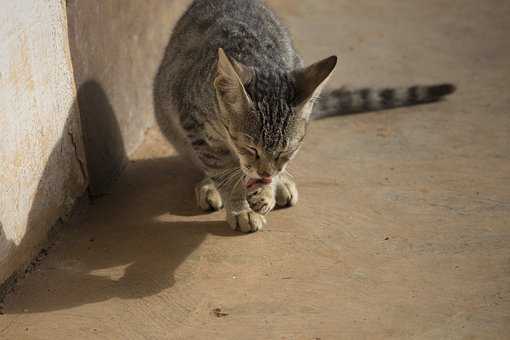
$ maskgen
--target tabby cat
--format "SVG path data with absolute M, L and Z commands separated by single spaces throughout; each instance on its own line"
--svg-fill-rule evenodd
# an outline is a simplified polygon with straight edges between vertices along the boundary
M 404 89 L 362 90 L 335 90 L 322 94 L 323 100 L 317 101 L 337 63 L 337 56 L 331 56 L 306 67 L 294 48 L 288 32 L 275 15 L 261 0 L 195 0 L 178 22 L 173 32 L 154 84 L 156 117 L 161 128 L 168 138 L 175 141 L 177 133 L 191 151 L 191 156 L 202 169 L 205 176 L 195 189 L 198 206 L 205 210 L 218 210 L 225 206 L 228 225 L 242 232 L 252 232 L 261 229 L 266 222 L 265 215 L 275 208 L 295 205 L 299 199 L 296 186 L 286 169 L 287 164 L 296 154 L 302 145 L 310 120 L 319 117 L 387 108 L 435 101 L 454 91 L 453 85 L 418 86 Z

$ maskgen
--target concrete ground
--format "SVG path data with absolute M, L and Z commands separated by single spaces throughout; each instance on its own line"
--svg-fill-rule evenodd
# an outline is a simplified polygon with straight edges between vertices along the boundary
M 42 263 L 7 297 L 0 320 L 0 339 L 155 339 L 172 338 L 195 339 L 508 339 L 510 335 L 510 94 L 507 82 L 510 78 L 510 4 L 505 1 L 355 1 L 271 1 L 289 25 L 299 47 L 308 62 L 337 52 L 341 61 L 330 86 L 349 84 L 378 86 L 449 81 L 456 83 L 460 90 L 445 102 L 417 107 L 314 121 L 303 150 L 292 165 L 302 198 L 297 207 L 273 212 L 265 231 L 245 236 L 231 231 L 223 221 L 223 213 L 201 214 L 195 207 L 192 189 L 198 174 L 163 142 L 156 129 L 151 131 L 111 194 L 97 200 L 80 222 L 67 227 Z

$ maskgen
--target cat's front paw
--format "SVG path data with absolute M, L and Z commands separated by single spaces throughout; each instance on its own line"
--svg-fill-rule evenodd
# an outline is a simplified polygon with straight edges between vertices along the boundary
M 281 208 L 296 205 L 298 200 L 298 193 L 297 188 L 293 180 L 287 177 L 284 177 L 279 180 L 276 187 L 276 194 L 275 194 L 277 206 Z
M 227 221 L 230 226 L 233 230 L 238 230 L 244 233 L 255 232 L 262 229 L 266 222 L 265 217 L 255 212 L 251 211 L 243 211 L 239 213 L 227 213 Z
M 249 190 L 246 195 L 247 202 L 252 210 L 260 214 L 264 215 L 270 212 L 274 207 L 276 203 L 273 190 L 270 185 L 266 185 L 257 188 L 251 191 Z

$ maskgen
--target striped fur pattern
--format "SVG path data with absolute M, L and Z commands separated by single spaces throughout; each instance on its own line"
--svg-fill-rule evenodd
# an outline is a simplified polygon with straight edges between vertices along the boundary
M 284 168 L 301 147 L 310 119 L 349 112 L 356 112 L 427 101 L 442 96 L 443 90 L 435 96 L 433 88 L 409 90 L 406 97 L 398 90 L 384 90 L 378 93 L 367 90 L 349 92 L 342 90 L 329 92 L 322 103 L 314 108 L 315 103 L 336 65 L 337 59 L 333 56 L 306 67 L 295 50 L 287 30 L 261 0 L 194 0 L 175 27 L 154 83 L 154 99 L 156 119 L 162 131 L 181 153 L 188 154 L 204 172 L 204 178 L 196 187 L 197 204 L 203 209 L 218 210 L 225 206 L 228 225 L 245 233 L 261 229 L 266 222 L 264 215 L 277 206 L 290 206 L 297 203 L 298 194 L 294 181 Z
M 374 89 L 366 88 L 351 90 L 342 88 L 326 92 L 316 106 L 312 114 L 313 119 L 318 119 L 331 116 L 383 110 L 399 107 L 429 103 L 438 101 L 455 91 L 455 86 L 451 84 L 438 84 L 440 85 L 401 87 L 403 88 L 394 88 Z

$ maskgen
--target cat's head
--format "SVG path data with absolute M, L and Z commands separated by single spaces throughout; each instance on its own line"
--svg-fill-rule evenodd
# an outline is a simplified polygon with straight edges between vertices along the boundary
M 223 121 L 229 135 L 231 143 L 240 160 L 242 170 L 248 177 L 256 179 L 273 177 L 283 171 L 289 161 L 295 156 L 303 141 L 314 102 L 319 95 L 337 63 L 337 57 L 333 56 L 306 67 L 288 72 L 277 71 L 263 72 L 246 66 L 229 57 L 220 49 L 218 55 L 218 64 L 214 86 Z

